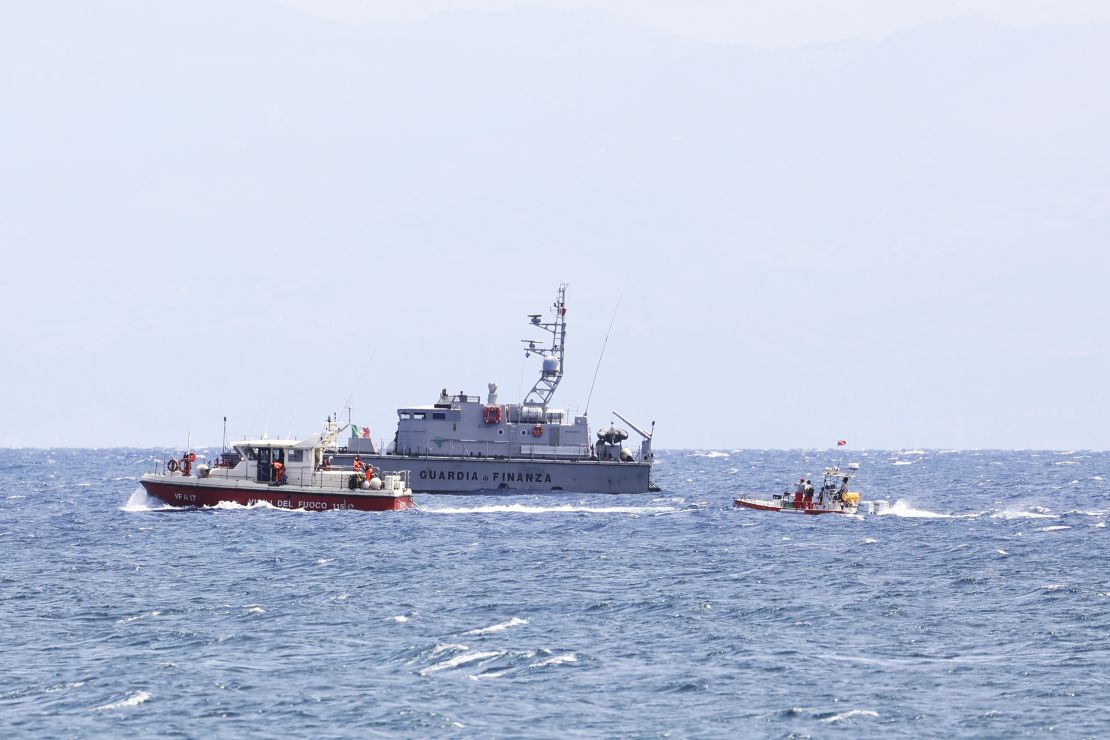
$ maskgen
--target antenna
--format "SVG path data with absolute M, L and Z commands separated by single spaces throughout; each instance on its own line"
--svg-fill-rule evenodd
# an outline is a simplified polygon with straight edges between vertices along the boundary
M 522 339 L 524 345 L 525 357 L 534 353 L 544 358 L 541 370 L 541 375 L 524 399 L 523 405 L 539 405 L 546 408 L 560 381 L 563 373 L 566 327 L 565 316 L 566 312 L 565 293 L 568 283 L 560 283 L 556 300 L 552 307 L 554 321 L 543 322 L 541 313 L 528 315 L 531 325 L 548 332 L 552 335 L 550 347 L 537 347 L 537 340 Z
M 376 350 L 371 354 L 359 375 L 345 401 L 343 407 L 348 410 L 349 421 L 350 423 L 350 401 L 362 380 L 365 374 L 376 355 Z
M 588 396 L 584 415 L 588 416 L 588 411 L 595 385 L 597 377 L 607 344 L 619 307 L 623 294 L 619 294 L 617 302 L 606 334 L 603 343 L 593 378 Z
M 222 452 L 227 452 L 228 445 L 227 428 L 227 418 L 225 415 L 223 418 L 223 427 Z

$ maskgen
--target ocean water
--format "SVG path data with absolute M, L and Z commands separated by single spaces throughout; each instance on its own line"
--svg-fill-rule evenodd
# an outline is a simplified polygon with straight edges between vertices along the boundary
M 0 450 L 0 736 L 307 735 L 312 736 L 679 736 L 683 737 L 1110 736 L 1110 545 L 1110 453 L 951 451 L 666 451 L 658 453 L 658 495 L 416 496 L 419 510 L 383 513 L 282 511 L 267 506 L 166 511 L 143 495 L 136 481 L 162 450 Z M 856 481 L 864 499 L 886 499 L 894 505 L 886 515 L 809 517 L 733 509 L 735 495 L 779 492 L 801 474 L 813 474 L 837 456 L 863 464 Z

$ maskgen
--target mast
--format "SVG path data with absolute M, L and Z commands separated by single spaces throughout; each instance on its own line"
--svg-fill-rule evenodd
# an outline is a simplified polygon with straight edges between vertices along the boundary
M 556 300 L 552 306 L 553 321 L 545 322 L 541 320 L 542 314 L 529 315 L 530 322 L 533 326 L 551 333 L 551 342 L 549 347 L 537 347 L 536 340 L 523 339 L 526 358 L 534 353 L 543 357 L 541 375 L 523 401 L 523 405 L 539 405 L 546 409 L 562 377 L 565 346 L 566 325 L 565 318 L 566 311 L 565 294 L 567 283 L 560 283 Z

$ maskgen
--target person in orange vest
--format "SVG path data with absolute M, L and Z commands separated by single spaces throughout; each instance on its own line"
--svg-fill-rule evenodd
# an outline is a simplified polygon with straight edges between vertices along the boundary
M 279 486 L 284 484 L 287 480 L 285 474 L 283 462 L 274 462 L 272 466 L 274 481 Z
M 353 469 L 357 472 L 363 471 L 364 467 L 360 455 L 356 454 L 353 464 Z
M 805 491 L 805 480 L 803 476 L 799 481 L 795 488 L 794 499 L 794 509 L 802 509 L 803 499 Z

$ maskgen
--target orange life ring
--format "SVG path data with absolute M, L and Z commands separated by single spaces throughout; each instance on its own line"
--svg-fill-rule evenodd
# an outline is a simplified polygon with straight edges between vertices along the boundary
M 171 458 L 166 465 L 168 472 L 173 473 L 177 472 L 179 469 L 179 465 L 177 460 Z
M 188 456 L 188 461 L 191 462 L 195 462 L 197 458 L 197 456 L 195 452 L 191 452 Z
M 531 431 L 532 436 L 538 438 L 543 435 L 543 428 L 541 424 L 536 424 Z

